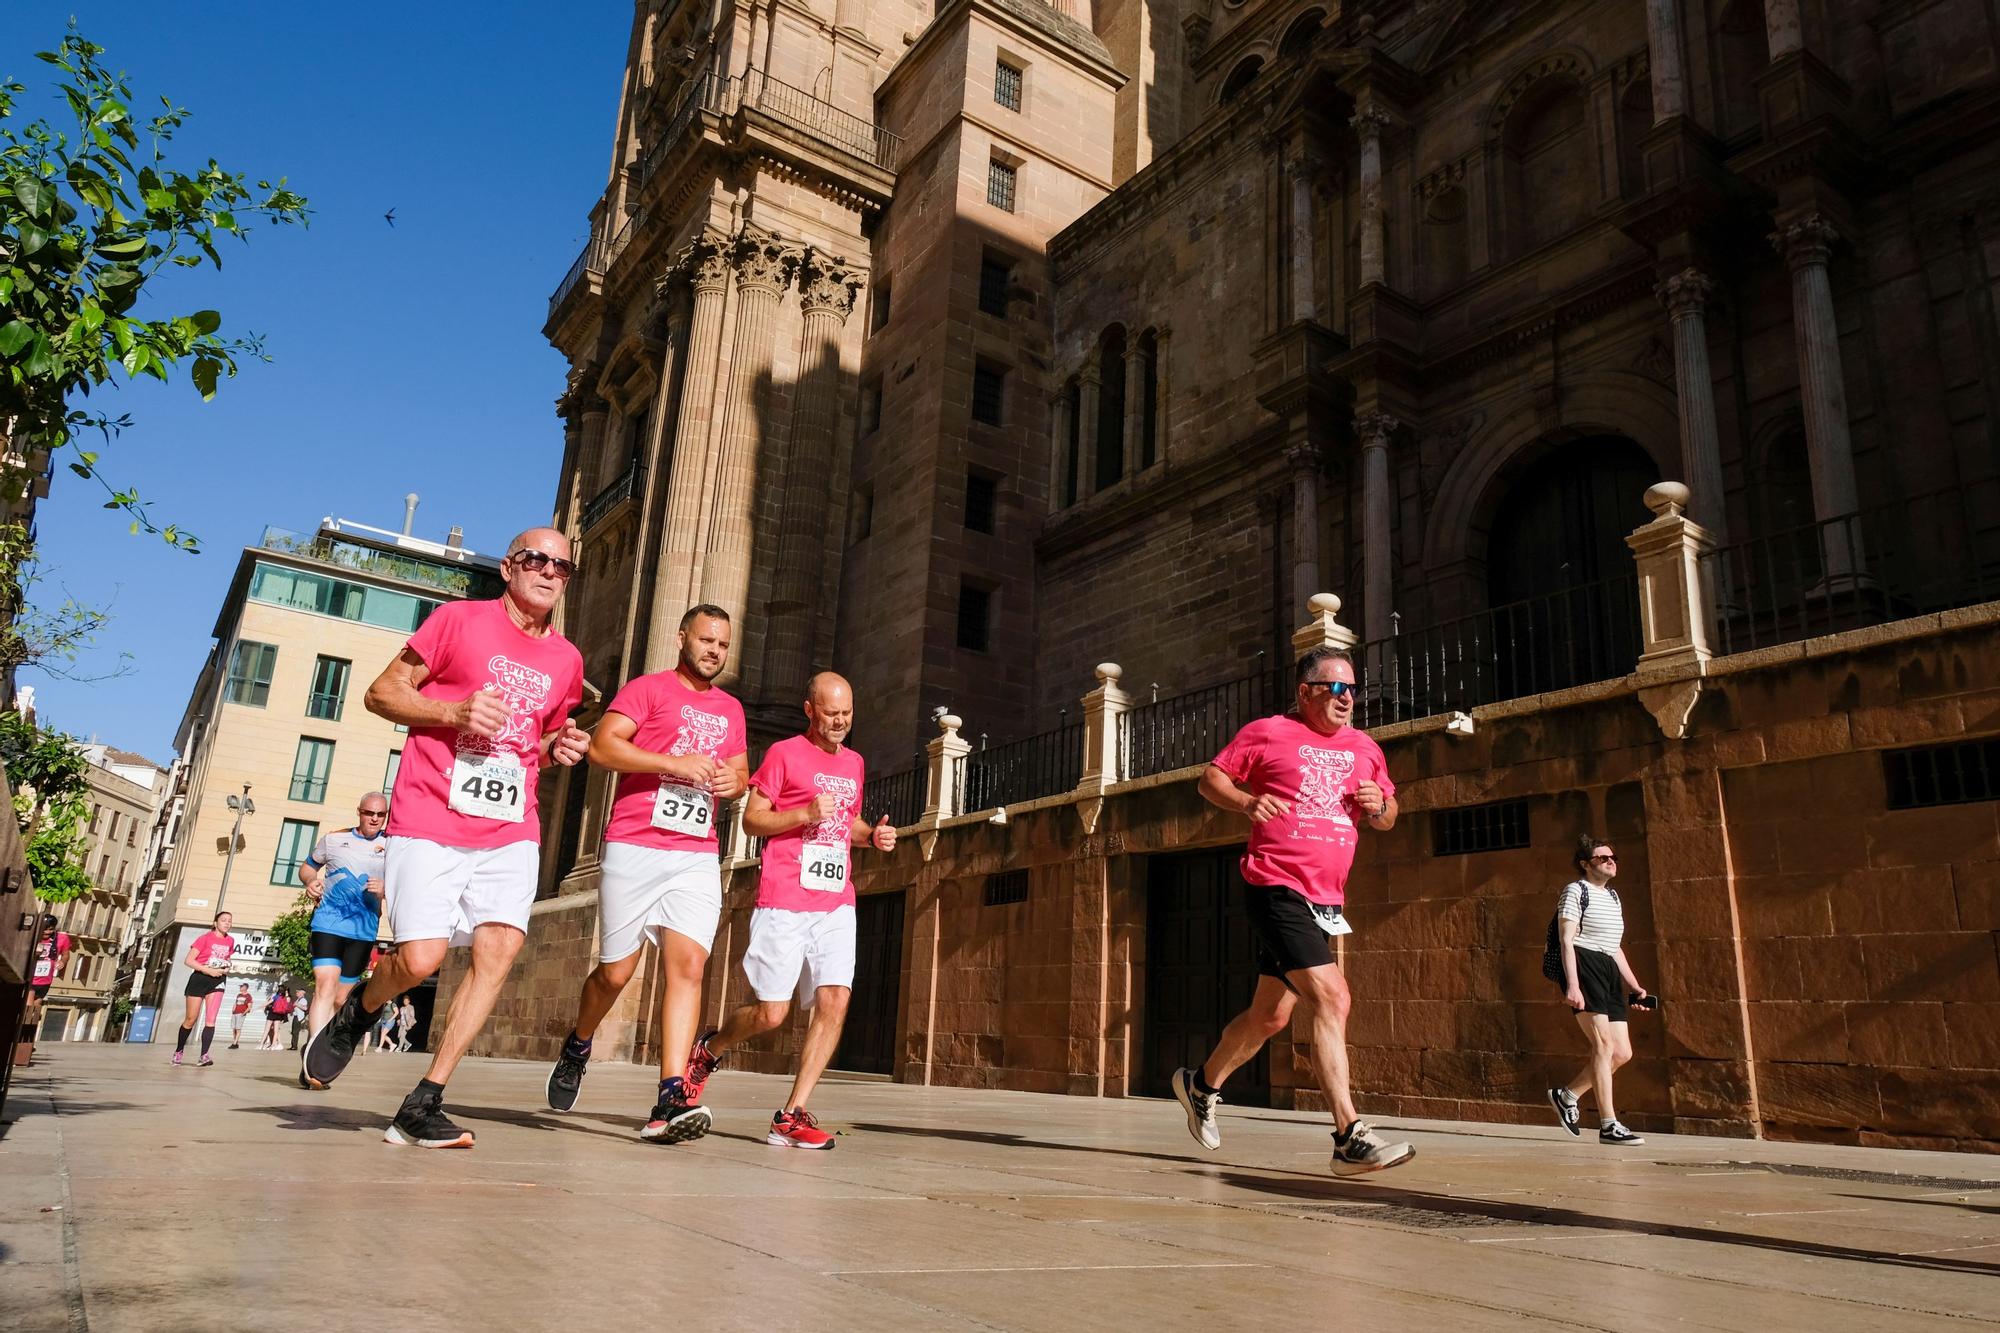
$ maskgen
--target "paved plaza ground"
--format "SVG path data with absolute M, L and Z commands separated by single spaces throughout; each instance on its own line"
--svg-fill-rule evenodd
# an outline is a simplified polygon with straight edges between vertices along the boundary
M 1327 1125 L 1311 1114 L 1224 1108 L 1224 1149 L 1200 1153 L 1174 1105 L 834 1081 L 815 1100 L 842 1137 L 831 1153 L 773 1149 L 762 1141 L 782 1080 L 724 1070 L 709 1088 L 717 1131 L 696 1144 L 656 1148 L 633 1137 L 654 1087 L 648 1070 L 597 1065 L 575 1116 L 540 1112 L 543 1066 L 475 1059 L 454 1080 L 450 1110 L 480 1135 L 476 1151 L 428 1153 L 382 1143 L 385 1115 L 422 1070 L 422 1056 L 364 1056 L 330 1093 L 303 1093 L 289 1055 L 222 1051 L 214 1069 L 170 1068 L 166 1046 L 54 1045 L 18 1076 L 0 1137 L 0 1330 L 691 1329 L 1513 1329 L 1530 1328 L 1813 1330 L 1996 1326 L 2000 1321 L 2000 1159 L 1665 1136 L 1622 1152 L 1546 1129 L 1396 1120 L 1378 1126 L 1419 1145 L 1415 1163 L 1352 1183 L 1329 1176 Z

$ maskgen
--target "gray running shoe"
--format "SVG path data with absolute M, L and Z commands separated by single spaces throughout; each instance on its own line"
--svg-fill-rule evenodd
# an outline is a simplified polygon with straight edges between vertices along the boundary
M 1196 1069 L 1182 1068 L 1175 1071 L 1170 1082 L 1174 1096 L 1186 1111 L 1188 1130 L 1200 1145 L 1211 1152 L 1221 1147 L 1221 1133 L 1214 1109 L 1223 1101 L 1220 1094 L 1205 1095 L 1195 1088 Z
M 1580 1110 L 1578 1100 L 1565 1088 L 1558 1087 L 1548 1089 L 1547 1096 L 1555 1110 L 1561 1125 L 1572 1137 L 1580 1137 Z
M 1385 1143 L 1376 1137 L 1371 1129 L 1364 1123 L 1357 1121 L 1352 1127 L 1347 1141 L 1343 1146 L 1336 1135 L 1335 1149 L 1331 1159 L 1331 1170 L 1338 1176 L 1351 1176 L 1379 1171 L 1400 1165 L 1414 1158 L 1416 1149 L 1408 1143 Z
M 1643 1137 L 1626 1128 L 1621 1122 L 1614 1120 L 1601 1127 L 1599 1137 L 1600 1144 L 1616 1146 L 1633 1146 L 1642 1145 L 1645 1141 Z

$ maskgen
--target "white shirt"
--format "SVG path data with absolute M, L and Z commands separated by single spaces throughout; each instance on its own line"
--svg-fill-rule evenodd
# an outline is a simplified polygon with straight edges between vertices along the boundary
M 1623 922 L 1622 905 L 1615 889 L 1608 885 L 1595 887 L 1584 880 L 1575 880 L 1563 888 L 1557 914 L 1559 918 L 1579 922 L 1574 946 L 1613 955 L 1622 945 Z

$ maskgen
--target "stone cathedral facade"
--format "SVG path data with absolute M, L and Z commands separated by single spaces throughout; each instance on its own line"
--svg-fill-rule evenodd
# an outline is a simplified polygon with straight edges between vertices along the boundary
M 1854 665 L 1853 679 L 1943 679 L 1993 651 L 1967 613 L 2000 593 L 2000 31 L 1981 0 L 891 0 L 641 0 L 635 7 L 610 173 L 585 250 L 552 296 L 546 333 L 570 360 L 556 516 L 585 564 L 563 613 L 599 690 L 672 664 L 678 615 L 699 600 L 737 616 L 732 677 L 760 746 L 794 729 L 805 677 L 828 665 L 853 679 L 870 776 L 907 778 L 898 818 L 931 830 L 864 886 L 902 898 L 882 964 L 896 991 L 882 1024 L 898 1076 L 1115 1093 L 1151 1086 L 1145 1017 L 1165 857 L 1242 836 L 1199 815 L 1188 773 L 1220 724 L 1275 697 L 1311 595 L 1331 589 L 1345 605 L 1313 614 L 1362 659 L 1370 721 L 1411 770 L 1409 829 L 1375 841 L 1415 901 L 1545 893 L 1563 842 L 1586 825 L 1656 852 L 1627 878 L 1754 897 L 1704 844 L 1798 787 L 1754 778 L 1768 764 L 1886 765 L 1895 745 L 2000 732 L 1989 712 L 1805 744 L 1806 721 L 1859 706 L 1858 686 L 1785 711 L 1747 682 L 1801 642 L 1905 657 Z M 1840 1099 L 1860 1045 L 1814 1057 L 1832 1082 L 1759 1081 L 1755 1043 L 1775 1004 L 1760 940 L 1836 934 L 1837 895 L 1810 921 L 1745 905 L 1680 926 L 1636 915 L 1695 994 L 1726 934 L 1735 978 L 1653 1051 L 1655 1117 L 1880 1133 Z M 1499 1005 L 1406 1042 L 1362 1011 L 1357 1067 L 1412 1109 L 1507 1115 L 1492 1068 L 1389 1058 L 1469 1043 L 1502 1059 L 1539 1049 L 1508 970 L 1413 981 L 1407 1002 Z M 543 977 L 583 956 L 608 784 L 582 771 L 550 779 Z M 975 985 L 948 964 L 955 921 L 972 941 L 988 876 L 1027 874 L 1013 961 L 967 944 Z M 1518 799 L 1537 847 L 1478 843 L 1442 870 L 1449 814 Z M 551 1049 L 566 996 L 502 1003 L 500 1050 Z M 1643 561 L 1683 542 L 1692 630 L 1670 631 Z M 1985 961 L 1923 1003 L 2000 1004 L 1990 938 Z M 1989 802 L 1982 831 L 1938 862 L 1983 867 L 2000 855 Z M 1904 994 L 1862 966 L 1840 1005 Z M 1927 1068 L 2000 1066 L 1941 1037 Z M 1097 782 L 1093 801 L 1038 822 L 1036 806 Z M 1955 898 L 1951 948 L 1992 928 Z M 1898 808 L 1877 774 L 1863 782 L 1870 819 Z M 1455 750 L 1437 739 L 1459 711 L 1479 730 Z M 1249 702 L 1176 704 L 1230 681 Z M 1274 1059 L 1272 1097 L 1298 1081 Z M 1917 1058 L 1870 1048 L 1874 1069 Z M 1991 1123 L 1942 1137 L 2000 1138 Z

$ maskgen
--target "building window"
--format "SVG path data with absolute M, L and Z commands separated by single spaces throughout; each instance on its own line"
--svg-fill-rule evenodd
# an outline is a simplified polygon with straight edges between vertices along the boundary
M 229 702 L 258 707 L 266 706 L 278 650 L 276 646 L 240 639 L 233 647 L 224 689 L 224 699 Z
M 1015 209 L 1017 178 L 1017 168 L 996 157 L 990 160 L 987 193 L 987 202 L 992 206 L 1012 213 Z
M 863 384 L 861 403 L 861 428 L 864 435 L 872 434 L 880 429 L 882 421 L 883 395 L 882 379 L 878 376 Z
M 1529 813 L 1526 800 L 1512 800 L 1432 812 L 1431 823 L 1434 856 L 1458 855 L 1529 847 L 1530 843 Z
M 878 280 L 871 289 L 871 333 L 881 331 L 889 322 L 891 315 L 891 289 L 887 282 Z
M 994 530 L 998 480 L 989 474 L 974 470 L 967 473 L 964 509 L 964 527 L 971 531 L 991 534 Z
M 1024 868 L 987 875 L 984 885 L 984 904 L 988 907 L 1023 903 L 1027 901 L 1029 894 L 1029 872 Z
M 1009 110 L 1019 112 L 1022 105 L 1023 70 L 1003 60 L 996 61 L 994 96 L 995 102 Z
M 286 819 L 281 826 L 277 850 L 270 876 L 270 883 L 280 885 L 296 884 L 298 867 L 309 855 L 318 838 L 319 825 L 315 822 Z
M 957 621 L 956 641 L 959 648 L 982 652 L 987 651 L 990 641 L 992 593 L 990 589 L 967 581 L 961 583 Z
M 392 795 L 399 770 L 403 751 L 399 750 L 393 750 L 389 752 L 382 789 L 385 796 Z
M 975 364 L 972 398 L 972 420 L 982 424 L 997 427 L 1003 425 L 1003 415 L 1005 368 L 986 361 L 980 361 Z
M 1899 810 L 2000 799 L 2000 738 L 1996 738 L 1884 752 L 1882 758 L 1887 786 L 1887 809 Z
M 254 567 L 248 596 L 251 600 L 331 616 L 408 633 L 414 631 L 442 602 L 286 567 L 258 562 Z
M 339 721 L 344 707 L 344 696 L 351 664 L 346 660 L 320 655 L 316 660 L 307 710 L 308 716 L 319 719 Z
M 850 524 L 850 545 L 857 543 L 871 535 L 872 530 L 873 494 L 872 486 L 862 486 L 855 489 Z
M 978 305 L 983 313 L 1004 318 L 1008 313 L 1008 304 L 1013 268 L 1011 261 L 1004 255 L 988 250 L 983 253 L 980 275 Z
M 108 840 L 115 841 L 117 836 L 119 826 L 120 812 L 113 810 L 111 815 L 106 834 Z
M 324 803 L 334 746 L 332 741 L 302 736 L 296 753 L 289 794 L 291 800 L 312 803 Z

